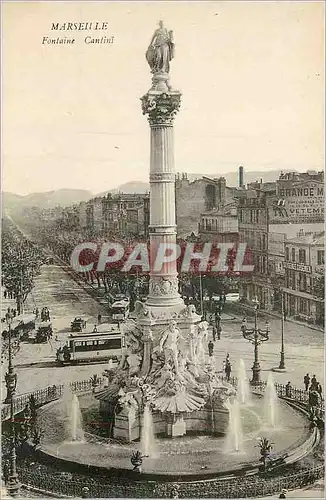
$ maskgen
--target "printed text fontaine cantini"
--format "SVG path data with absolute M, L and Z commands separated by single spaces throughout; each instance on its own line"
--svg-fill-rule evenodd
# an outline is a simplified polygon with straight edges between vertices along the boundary
M 112 44 L 114 39 L 113 35 L 108 36 L 104 33 L 108 30 L 108 21 L 89 21 L 87 22 L 76 22 L 52 23 L 51 28 L 51 36 L 43 36 L 42 43 L 43 45 L 70 44 L 70 45 L 75 44 L 76 38 L 71 34 L 71 36 L 66 36 L 62 33 L 58 36 L 53 36 L 54 32 L 73 32 L 74 34 L 77 32 L 85 32 L 84 40 L 84 44 Z

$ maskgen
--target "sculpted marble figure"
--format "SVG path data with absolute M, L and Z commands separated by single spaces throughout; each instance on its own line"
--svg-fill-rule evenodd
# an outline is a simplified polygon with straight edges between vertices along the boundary
M 156 29 L 154 33 L 149 46 L 146 53 L 146 58 L 153 74 L 160 72 L 169 73 L 170 68 L 169 64 L 174 56 L 174 49 L 173 32 L 166 29 L 163 24 L 163 21 L 159 21 L 159 28 Z
M 176 374 L 178 371 L 178 342 L 180 337 L 180 333 L 176 325 L 176 321 L 171 321 L 167 330 L 163 334 L 160 340 L 159 349 L 160 352 L 164 352 L 165 363 L 173 363 Z
M 197 363 L 201 364 L 205 362 L 205 348 L 204 343 L 207 339 L 208 333 L 208 325 L 206 321 L 203 321 L 198 325 L 197 330 L 197 336 L 195 350 L 195 358 Z

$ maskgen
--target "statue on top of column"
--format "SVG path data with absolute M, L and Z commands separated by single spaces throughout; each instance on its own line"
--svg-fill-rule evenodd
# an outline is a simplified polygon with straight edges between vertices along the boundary
M 149 46 L 146 52 L 146 58 L 153 74 L 162 72 L 163 73 L 169 73 L 170 67 L 169 63 L 173 59 L 174 55 L 174 49 L 173 32 L 166 29 L 163 24 L 163 21 L 159 21 L 159 28 L 156 29 L 152 38 Z

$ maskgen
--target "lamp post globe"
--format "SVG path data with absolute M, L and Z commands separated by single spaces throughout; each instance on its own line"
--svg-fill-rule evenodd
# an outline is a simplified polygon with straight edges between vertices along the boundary
M 259 385 L 261 382 L 261 369 L 259 359 L 258 346 L 263 342 L 269 340 L 269 323 L 270 322 L 266 321 L 264 330 L 259 328 L 258 327 L 258 314 L 259 304 L 257 299 L 253 301 L 254 303 L 254 309 L 255 313 L 254 328 L 248 328 L 247 321 L 246 317 L 243 320 L 241 326 L 241 330 L 243 337 L 254 345 L 254 359 L 252 369 L 252 378 L 250 382 L 253 385 Z

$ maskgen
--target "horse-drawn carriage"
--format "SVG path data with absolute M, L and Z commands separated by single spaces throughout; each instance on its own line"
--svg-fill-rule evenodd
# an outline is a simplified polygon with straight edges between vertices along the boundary
M 80 317 L 76 317 L 71 323 L 71 331 L 74 332 L 82 332 L 82 331 L 86 326 L 86 320 Z
M 34 343 L 44 343 L 48 341 L 52 336 L 53 332 L 52 323 L 49 321 L 44 321 L 40 323 L 39 323 L 37 327 Z

